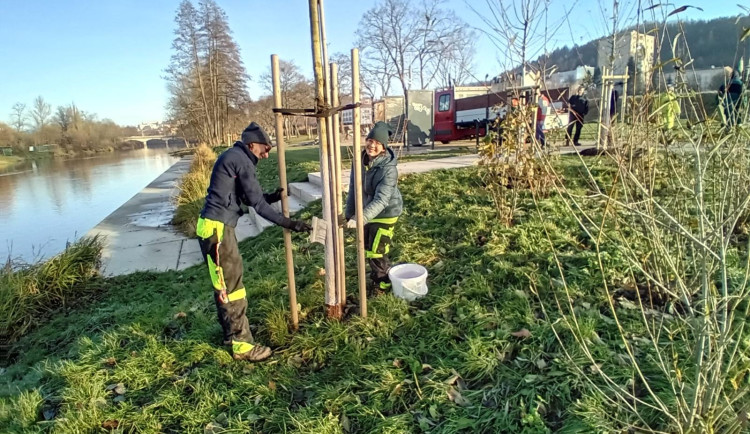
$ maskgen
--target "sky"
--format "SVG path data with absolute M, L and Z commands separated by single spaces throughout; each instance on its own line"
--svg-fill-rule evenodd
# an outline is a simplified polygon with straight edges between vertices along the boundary
M 54 108 L 74 102 L 80 109 L 114 121 L 123 126 L 164 119 L 167 92 L 163 76 L 170 59 L 175 26 L 174 17 L 180 0 L 0 0 L 0 121 L 9 121 L 13 104 L 20 101 L 29 107 L 39 94 Z M 285 60 L 293 60 L 307 76 L 312 77 L 308 8 L 306 0 L 216 0 L 225 11 L 250 79 L 249 90 L 253 99 L 266 93 L 259 78 L 269 69 L 271 53 Z M 603 5 L 612 2 L 589 0 L 548 0 L 550 16 L 569 17 L 549 22 L 549 26 L 559 28 L 546 49 L 564 45 L 581 44 L 605 34 L 604 17 L 610 14 Z M 478 14 L 488 15 L 487 0 L 445 0 L 446 6 L 476 31 L 475 76 L 482 80 L 487 73 L 491 77 L 502 71 L 501 50 L 486 36 L 487 28 Z M 355 34 L 363 14 L 376 4 L 378 0 L 324 0 L 328 53 L 351 51 L 356 40 Z M 681 18 L 708 19 L 739 14 L 738 0 L 690 0 L 688 4 L 701 7 L 703 11 L 689 9 Z M 630 11 L 637 0 L 619 0 Z M 652 0 L 641 0 L 645 5 Z

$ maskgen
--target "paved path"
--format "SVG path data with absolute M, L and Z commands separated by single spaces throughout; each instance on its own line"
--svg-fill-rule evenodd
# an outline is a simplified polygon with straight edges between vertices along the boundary
M 108 275 L 120 275 L 149 270 L 159 271 L 180 270 L 202 262 L 197 241 L 179 233 L 169 224 L 175 211 L 174 199 L 180 177 L 189 169 L 190 157 L 184 157 L 86 234 L 90 236 L 97 234 L 105 237 L 105 247 L 103 253 L 103 274 Z M 399 163 L 399 171 L 401 175 L 437 170 L 469 167 L 478 163 L 478 156 L 474 154 L 437 159 Z M 294 183 L 289 184 L 290 210 L 295 212 L 303 208 L 309 203 L 322 197 L 321 176 L 319 172 L 308 174 L 308 182 Z M 236 233 L 240 240 L 256 236 L 272 224 L 251 211 L 239 220 Z M 349 169 L 342 172 L 342 183 L 348 188 Z M 560 153 L 570 153 L 574 150 L 562 148 Z

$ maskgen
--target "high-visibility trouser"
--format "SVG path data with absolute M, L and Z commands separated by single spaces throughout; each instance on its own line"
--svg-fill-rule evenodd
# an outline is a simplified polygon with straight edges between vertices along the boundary
M 232 345 L 233 353 L 238 354 L 251 350 L 253 339 L 246 314 L 247 307 L 246 290 L 242 282 L 243 276 L 243 265 L 241 256 L 239 252 L 234 228 L 221 222 L 208 219 L 199 218 L 196 230 L 202 254 L 207 265 L 213 288 L 214 298 L 218 315 L 218 320 L 223 330 L 224 343 Z M 228 303 L 222 302 L 219 295 L 222 289 L 226 291 Z
M 392 242 L 395 227 L 398 217 L 382 218 L 374 219 L 364 225 L 365 253 L 371 268 L 370 276 L 371 280 L 382 289 L 390 289 L 391 283 L 387 273 L 391 265 L 388 256 Z

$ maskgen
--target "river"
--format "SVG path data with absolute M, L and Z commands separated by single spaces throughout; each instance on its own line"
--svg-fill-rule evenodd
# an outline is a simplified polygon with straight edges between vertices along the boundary
M 150 150 L 147 149 L 107 154 L 89 158 L 64 160 L 54 159 L 24 162 L 13 168 L 0 172 L 0 255 L 3 264 L 8 257 L 30 262 L 50 257 L 64 249 L 67 243 L 76 240 L 137 193 L 176 162 L 178 158 L 169 155 L 167 150 L 162 149 Z

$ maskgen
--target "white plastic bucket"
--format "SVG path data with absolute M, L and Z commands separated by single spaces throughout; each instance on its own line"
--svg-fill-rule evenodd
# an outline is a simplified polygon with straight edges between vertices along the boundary
M 392 284 L 393 295 L 408 301 L 412 301 L 427 294 L 428 290 L 426 282 L 428 272 L 426 268 L 420 265 L 411 263 L 407 263 L 394 266 L 390 269 L 388 274 Z

